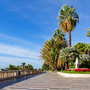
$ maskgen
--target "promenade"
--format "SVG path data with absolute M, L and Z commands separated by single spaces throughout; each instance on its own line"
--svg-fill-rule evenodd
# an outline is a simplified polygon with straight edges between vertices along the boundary
M 35 75 L 26 76 L 18 78 L 10 79 L 11 80 L 0 81 L 0 90 L 90 90 L 90 78 L 70 78 L 64 77 L 54 72 L 48 72 L 44 73 L 40 73 Z

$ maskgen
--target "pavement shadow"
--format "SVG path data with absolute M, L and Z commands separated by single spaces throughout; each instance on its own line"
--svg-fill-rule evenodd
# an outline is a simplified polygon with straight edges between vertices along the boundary
M 42 73 L 31 75 L 19 77 L 6 80 L 0 81 L 0 89 L 1 89 L 7 86 L 20 82 L 24 80 L 26 80 L 30 78 L 38 76 L 43 74 L 47 72 L 42 72 Z

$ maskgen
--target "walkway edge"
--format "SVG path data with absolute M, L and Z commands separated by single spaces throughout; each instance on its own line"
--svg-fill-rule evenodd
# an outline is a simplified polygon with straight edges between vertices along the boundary
M 56 72 L 59 74 L 65 77 L 90 77 L 90 74 L 69 74 L 60 72 Z

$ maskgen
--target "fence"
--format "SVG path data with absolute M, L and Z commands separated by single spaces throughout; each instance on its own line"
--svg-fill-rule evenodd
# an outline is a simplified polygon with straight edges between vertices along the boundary
M 40 73 L 41 73 L 41 71 L 35 70 L 13 70 L 9 71 L 0 71 L 0 80 L 8 79 L 11 78 L 18 77 L 22 76 L 35 74 Z

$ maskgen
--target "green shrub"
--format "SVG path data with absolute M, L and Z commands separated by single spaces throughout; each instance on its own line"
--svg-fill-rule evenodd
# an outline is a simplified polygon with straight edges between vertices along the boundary
M 79 66 L 81 68 L 89 68 L 88 61 L 87 60 L 83 60 Z
M 71 68 L 75 68 L 75 65 L 71 66 L 69 67 Z

